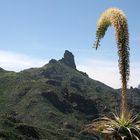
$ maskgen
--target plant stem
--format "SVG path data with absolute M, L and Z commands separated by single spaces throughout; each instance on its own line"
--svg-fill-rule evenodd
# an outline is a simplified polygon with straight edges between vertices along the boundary
M 121 98 L 121 117 L 126 118 L 128 117 L 128 109 L 127 96 L 127 86 L 126 82 L 123 82 L 122 85 Z

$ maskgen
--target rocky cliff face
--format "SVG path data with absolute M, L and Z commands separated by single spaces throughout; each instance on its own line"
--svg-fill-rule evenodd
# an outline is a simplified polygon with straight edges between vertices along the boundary
M 60 60 L 59 61 L 70 67 L 74 69 L 76 69 L 76 64 L 75 63 L 74 56 L 71 52 L 70 53 L 67 49 L 64 54 L 64 57 Z

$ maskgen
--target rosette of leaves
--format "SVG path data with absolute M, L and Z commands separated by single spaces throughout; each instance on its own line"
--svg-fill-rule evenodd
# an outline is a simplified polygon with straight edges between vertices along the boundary
M 91 133 L 99 133 L 103 135 L 103 140 L 140 140 L 140 119 L 139 115 L 134 115 L 131 113 L 130 112 L 126 119 L 119 116 L 120 115 L 113 114 L 113 117 L 110 118 L 108 117 L 99 118 L 93 121 L 94 122 L 86 126 L 87 127 L 83 130 L 86 131 L 87 131 Z
M 121 100 L 120 111 L 119 115 L 113 115 L 113 117 L 104 117 L 93 121 L 93 123 L 88 125 L 84 131 L 95 132 L 97 132 L 102 133 L 106 140 L 140 140 L 140 123 L 139 119 L 137 115 L 132 115 L 134 114 L 129 111 L 128 112 L 127 93 L 127 85 L 129 78 L 130 73 L 129 62 L 129 37 L 127 19 L 125 15 L 122 11 L 117 8 L 109 8 L 102 14 L 97 24 L 96 37 L 96 38 L 95 44 L 96 50 L 100 44 L 101 39 L 103 38 L 109 26 L 113 26 L 115 30 L 115 35 L 118 51 L 119 60 L 118 58 L 119 71 L 121 76 L 122 89 L 121 96 Z

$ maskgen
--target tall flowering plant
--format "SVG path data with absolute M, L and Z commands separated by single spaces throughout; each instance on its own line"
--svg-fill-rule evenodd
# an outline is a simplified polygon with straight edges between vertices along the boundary
M 109 26 L 113 26 L 115 30 L 115 35 L 118 51 L 118 55 L 119 57 L 118 62 L 119 70 L 121 77 L 122 90 L 121 91 L 121 97 L 120 112 L 118 115 L 116 114 L 113 115 L 113 118 L 105 117 L 94 120 L 92 124 L 87 125 L 86 130 L 85 128 L 86 131 L 95 132 L 100 132 L 105 136 L 104 139 L 109 140 L 140 140 L 140 122 L 138 116 L 139 115 L 133 115 L 128 109 L 127 89 L 127 85 L 129 78 L 130 73 L 129 60 L 129 37 L 127 19 L 125 15 L 122 11 L 117 8 L 109 8 L 102 14 L 97 24 L 96 37 L 95 46 L 97 50 L 98 48 L 101 40 L 104 36 Z

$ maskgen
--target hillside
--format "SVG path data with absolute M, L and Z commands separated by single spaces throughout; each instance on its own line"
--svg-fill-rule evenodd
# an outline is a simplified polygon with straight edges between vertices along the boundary
M 17 73 L 10 71 L 6 71 L 1 68 L 0 71 L 0 138 L 3 140 L 96 140 L 95 136 L 90 134 L 79 134 L 83 127 L 94 119 L 105 114 L 109 116 L 110 112 L 118 110 L 119 102 L 119 91 L 112 88 L 98 81 L 96 81 L 88 77 L 89 76 L 85 73 L 77 70 L 73 55 L 70 51 L 65 51 L 64 56 L 61 60 L 57 60 L 53 59 L 49 61 L 49 63 L 40 68 L 33 68 L 22 71 Z M 130 94 L 131 106 L 135 107 L 137 112 L 140 110 L 139 102 L 140 98 L 140 89 L 129 89 Z

